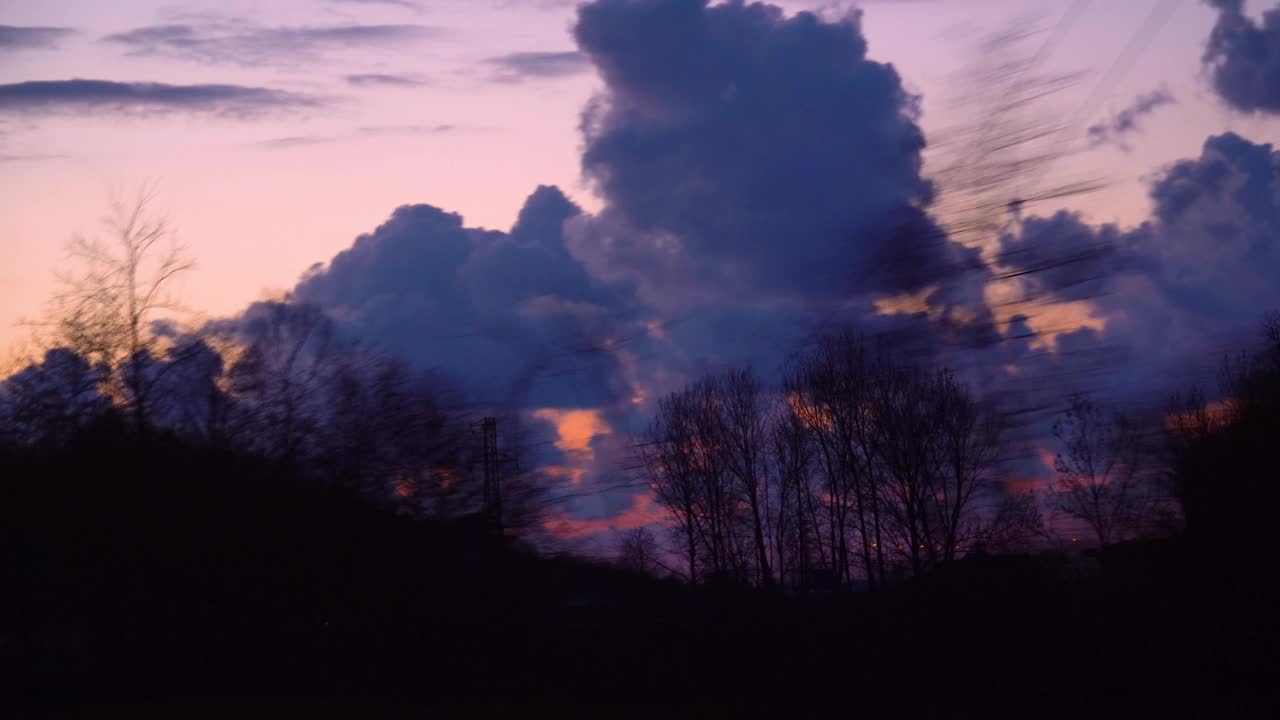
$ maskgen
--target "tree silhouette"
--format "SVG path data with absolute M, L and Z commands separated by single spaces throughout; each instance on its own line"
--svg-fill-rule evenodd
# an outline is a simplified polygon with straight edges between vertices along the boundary
M 1146 473 L 1143 436 L 1136 421 L 1123 413 L 1102 408 L 1085 395 L 1075 395 L 1051 428 L 1062 447 L 1054 462 L 1058 477 L 1051 487 L 1050 500 L 1053 507 L 1070 517 L 1086 523 L 1101 547 L 1129 537 L 1144 525 L 1152 508 L 1152 498 Z
M 152 325 L 163 313 L 179 309 L 171 289 L 176 279 L 194 265 L 165 219 L 154 212 L 155 187 L 144 185 L 130 202 L 115 200 L 104 223 L 108 238 L 75 235 L 66 247 L 73 266 L 59 275 L 64 288 L 52 301 L 47 325 L 52 331 L 52 345 L 70 348 L 94 366 L 104 368 L 108 392 L 126 407 L 139 431 L 144 433 L 151 419 L 154 391 L 170 364 L 156 362 L 165 354 L 166 337 L 154 332 Z

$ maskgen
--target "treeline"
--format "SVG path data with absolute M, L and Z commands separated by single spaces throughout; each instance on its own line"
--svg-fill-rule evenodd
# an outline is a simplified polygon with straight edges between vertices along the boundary
M 1080 534 L 1070 542 L 1101 549 L 1123 541 L 1177 535 L 1187 520 L 1197 527 L 1226 525 L 1229 514 L 1217 505 L 1267 474 L 1245 469 L 1261 454 L 1260 437 L 1276 430 L 1276 368 L 1280 366 L 1280 323 L 1266 324 L 1267 349 L 1228 365 L 1221 404 L 1209 404 L 1201 391 L 1168 402 L 1166 412 L 1139 418 L 1081 395 L 1072 396 L 1049 428 L 1054 440 L 1053 478 L 1038 490 L 1014 492 L 1006 485 L 1021 437 L 1008 409 L 978 396 L 953 372 L 897 357 L 850 330 L 822 337 L 796 356 L 780 380 L 770 387 L 749 370 L 732 370 L 707 376 L 663 398 L 637 454 L 648 487 L 674 520 L 663 544 L 646 529 L 633 531 L 619 544 L 623 561 L 633 567 L 672 573 L 694 584 L 780 585 L 800 591 L 861 587 L 874 590 L 938 569 L 966 556 L 1036 550 L 1067 525 Z M 1274 498 L 1259 487 L 1247 495 Z
M 56 346 L 0 383 L 0 442 L 32 451 L 55 451 L 70 444 L 76 435 L 113 423 L 143 439 L 167 434 L 195 447 L 233 451 L 264 459 L 283 472 L 324 484 L 357 490 L 371 500 L 392 504 L 403 512 L 432 517 L 457 517 L 481 511 L 480 441 L 474 422 L 445 382 L 431 372 L 413 370 L 403 362 L 336 338 L 331 321 L 315 308 L 280 302 L 261 302 L 254 305 L 237 323 L 213 323 L 195 333 L 150 337 L 146 346 L 128 357 L 110 358 L 106 353 Z M 510 527 L 526 526 L 536 518 L 538 485 L 525 475 L 511 471 L 506 479 L 503 521 Z

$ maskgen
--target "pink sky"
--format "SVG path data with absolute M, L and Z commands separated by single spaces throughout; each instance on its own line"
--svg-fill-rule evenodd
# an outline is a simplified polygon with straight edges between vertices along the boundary
M 0 239 L 0 348 L 11 349 L 28 334 L 17 322 L 37 317 L 51 291 L 63 244 L 74 232 L 94 232 L 113 188 L 126 190 L 147 179 L 160 182 L 160 202 L 200 264 L 183 282 L 188 305 L 213 315 L 233 312 L 251 300 L 289 287 L 308 265 L 326 260 L 405 202 L 425 202 L 460 213 L 473 225 L 506 229 L 529 191 L 538 184 L 556 184 L 589 210 L 597 205 L 578 175 L 577 113 L 599 83 L 592 73 L 500 83 L 488 59 L 512 52 L 571 51 L 572 3 L 543 0 L 424 0 L 417 10 L 395 3 L 304 0 L 263 4 L 248 2 L 57 2 L 12 0 L 0 9 L 0 24 L 69 27 L 76 31 L 54 48 L 11 51 L 0 65 L 0 83 L 77 78 L 178 83 L 236 83 L 312 93 L 335 99 L 329 106 L 247 120 L 200 117 L 0 117 Z M 1187 0 L 1098 107 L 1099 117 L 1164 84 L 1179 103 L 1150 117 L 1131 153 L 1089 153 L 1076 162 L 1115 181 L 1111 188 L 1077 203 L 1100 220 L 1132 221 L 1146 210 L 1141 178 L 1175 158 L 1193 155 L 1206 134 L 1234 128 L 1258 141 L 1280 140 L 1280 131 L 1267 121 L 1231 115 L 1212 98 L 1199 74 L 1198 57 L 1213 16 L 1206 7 Z M 946 126 L 947 76 L 964 57 L 964 38 L 1023 15 L 1049 26 L 1070 4 L 1062 0 L 882 0 L 863 4 L 872 58 L 896 64 L 910 86 L 924 94 L 925 131 Z M 262 27 L 392 23 L 429 26 L 434 33 L 412 42 L 326 51 L 251 65 L 131 56 L 101 37 L 142 26 L 185 22 L 208 16 L 242 19 Z M 1143 23 L 1152 2 L 1092 2 L 1045 68 L 1095 72 L 1063 99 L 1082 98 Z M 357 73 L 407 74 L 426 83 L 415 87 L 356 88 L 342 78 Z M 270 142 L 299 136 L 329 141 L 271 148 Z M 786 8 L 831 7 L 832 3 L 785 2 Z

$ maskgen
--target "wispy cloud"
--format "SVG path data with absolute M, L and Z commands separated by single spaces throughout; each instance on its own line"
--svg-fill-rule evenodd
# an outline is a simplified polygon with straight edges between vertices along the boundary
M 332 4 L 369 6 L 378 5 L 398 7 L 418 12 L 424 11 L 421 4 L 412 0 L 329 0 Z
M 1090 126 L 1087 131 L 1090 148 L 1106 144 L 1111 144 L 1124 150 L 1129 150 L 1126 139 L 1140 130 L 1140 120 L 1162 106 L 1176 103 L 1175 99 L 1167 89 L 1161 88 L 1149 93 L 1138 96 L 1131 104 L 1112 117 L 1103 122 Z
M 367 136 L 406 135 L 415 135 L 438 134 L 466 130 L 475 130 L 480 128 L 450 124 L 438 124 L 436 125 L 395 125 L 367 126 L 358 128 L 357 133 Z
M 55 48 L 64 39 L 76 33 L 73 29 L 62 27 L 21 26 L 0 25 L 0 51 L 20 49 L 40 49 Z
M 281 150 L 342 142 L 362 138 L 395 136 L 432 135 L 478 129 L 454 124 L 438 124 L 436 125 L 391 125 L 359 127 L 348 133 L 328 135 L 307 135 L 272 138 L 253 143 L 254 148 L 269 150 Z
M 490 58 L 485 62 L 495 70 L 495 79 L 504 82 L 517 82 L 530 79 L 558 78 L 582 73 L 590 70 L 590 63 L 583 53 L 575 51 L 561 52 L 518 52 Z
M 254 146 L 265 149 L 288 149 L 298 147 L 311 146 L 319 144 L 325 144 L 336 140 L 339 138 L 327 136 L 284 136 L 286 137 L 273 138 L 254 143 Z
M 264 27 L 241 19 L 218 19 L 195 24 L 176 24 L 147 26 L 109 35 L 102 39 L 106 42 L 125 47 L 130 55 L 164 57 L 211 64 L 224 63 L 245 65 L 290 64 L 334 50 L 403 45 L 444 34 L 439 28 L 410 24 L 346 24 L 323 26 L 288 26 Z
M 87 79 L 32 81 L 0 85 L 0 114 L 82 112 L 87 110 L 125 114 L 152 114 L 195 113 L 244 118 L 278 110 L 294 110 L 323 105 L 325 101 L 316 97 L 261 87 L 221 84 L 178 85 L 149 82 L 121 82 Z
M 428 84 L 426 79 L 415 74 L 394 74 L 369 73 L 365 74 L 352 74 L 345 77 L 346 82 L 352 86 L 364 88 L 375 87 L 390 87 L 401 88 L 420 87 Z
M 49 160 L 62 159 L 66 157 L 65 155 L 48 153 L 33 153 L 29 154 L 0 154 L 0 164 L 24 162 L 35 162 Z

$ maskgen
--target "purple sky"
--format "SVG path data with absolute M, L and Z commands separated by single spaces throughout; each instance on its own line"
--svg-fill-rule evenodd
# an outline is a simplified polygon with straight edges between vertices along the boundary
M 506 229 L 531 188 L 554 183 L 590 210 L 596 202 L 579 181 L 577 115 L 599 81 L 588 67 L 544 65 L 544 75 L 518 76 L 493 59 L 515 54 L 573 51 L 569 30 L 575 3 L 550 0 L 426 0 L 404 3 L 316 0 L 274 3 L 9 0 L 0 11 L 0 24 L 69 28 L 49 46 L 4 51 L 0 83 L 81 78 L 131 82 L 226 83 L 262 86 L 323 97 L 330 102 L 322 107 L 267 111 L 253 119 L 217 116 L 125 117 L 84 111 L 62 116 L 0 117 L 0 237 L 4 238 L 5 261 L 0 268 L 0 348 L 26 336 L 14 323 L 38 314 L 49 292 L 63 241 L 73 233 L 94 231 L 113 188 L 129 188 L 146 179 L 161 181 L 161 202 L 201 264 L 185 283 L 189 304 L 212 313 L 230 312 L 264 293 L 288 287 L 307 266 L 326 259 L 401 203 L 426 202 L 460 213 L 473 225 Z M 1140 177 L 1176 158 L 1188 155 L 1208 133 L 1232 128 L 1258 140 L 1280 140 L 1274 122 L 1231 115 L 1211 97 L 1197 70 L 1212 11 L 1196 2 L 1185 0 L 1145 53 L 1098 107 L 1098 116 L 1120 108 L 1135 96 L 1165 84 L 1180 101 L 1176 110 L 1152 115 L 1129 153 L 1095 153 L 1082 159 L 1118 182 L 1110 191 L 1081 201 L 1101 219 L 1137 220 L 1145 211 Z M 924 94 L 924 129 L 946 126 L 946 78 L 965 53 L 965 30 L 991 30 L 1017 14 L 1044 21 L 1066 11 L 1066 0 L 882 0 L 863 4 L 871 58 L 896 65 L 909 85 Z M 1142 24 L 1152 2 L 1093 2 L 1047 65 L 1054 70 L 1103 72 Z M 176 24 L 207 25 L 221 47 L 203 52 L 127 45 L 104 38 L 143 27 Z M 418 33 L 287 45 L 268 34 L 271 28 L 335 28 L 357 25 L 420 25 Z M 391 76 L 402 81 L 352 85 L 348 76 Z M 783 2 L 790 9 L 832 7 L 828 2 Z

